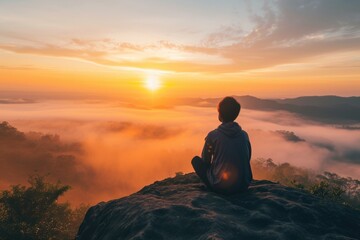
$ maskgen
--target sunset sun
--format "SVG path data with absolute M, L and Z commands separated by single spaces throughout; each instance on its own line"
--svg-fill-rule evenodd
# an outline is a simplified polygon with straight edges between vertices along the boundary
M 161 87 L 161 83 L 158 77 L 159 76 L 150 75 L 152 76 L 148 76 L 145 80 L 145 87 L 150 90 L 153 91 L 154 91 L 160 88 Z

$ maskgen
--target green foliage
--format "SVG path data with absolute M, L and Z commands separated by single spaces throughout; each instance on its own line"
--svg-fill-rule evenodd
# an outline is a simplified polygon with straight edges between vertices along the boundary
M 339 186 L 330 184 L 329 182 L 324 181 L 320 181 L 320 182 L 310 186 L 309 189 L 309 191 L 313 194 L 323 198 L 330 199 L 334 201 L 342 202 L 341 201 L 342 199 L 345 192 L 346 191 Z
M 71 188 L 69 186 L 58 183 L 55 184 L 46 182 L 44 177 L 36 175 L 29 178 L 29 187 L 18 185 L 12 186 L 11 190 L 2 191 L 0 198 L 0 240 L 15 239 L 19 240 L 46 239 L 74 239 L 78 227 L 84 215 L 87 208 L 86 206 L 81 206 L 73 211 L 68 203 L 57 203 L 58 198 Z
M 301 189 L 309 192 L 312 194 L 322 198 L 344 204 L 356 208 L 360 209 L 360 181 L 349 177 L 347 178 L 342 177 L 334 173 L 326 172 L 322 174 L 317 174 L 311 170 L 295 167 L 287 163 L 278 164 L 274 163 L 272 159 L 255 159 L 252 163 L 255 178 L 262 178 L 278 182 L 284 185 Z

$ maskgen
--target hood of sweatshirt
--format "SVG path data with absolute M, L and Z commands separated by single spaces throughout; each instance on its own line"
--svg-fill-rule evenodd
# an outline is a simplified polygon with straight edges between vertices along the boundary
M 236 122 L 227 122 L 229 123 L 224 123 L 218 126 L 218 130 L 222 133 L 231 138 L 240 136 L 242 132 L 242 129 L 240 125 Z

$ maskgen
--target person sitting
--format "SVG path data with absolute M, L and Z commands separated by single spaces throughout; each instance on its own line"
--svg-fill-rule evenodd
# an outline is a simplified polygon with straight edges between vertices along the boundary
M 201 157 L 195 156 L 191 162 L 194 169 L 197 174 L 209 189 L 215 192 L 223 194 L 231 194 L 241 192 L 246 190 L 252 180 L 252 172 L 250 162 L 252 150 L 250 141 L 248 135 L 235 120 L 238 116 L 240 112 L 241 106 L 234 97 L 226 97 L 219 102 L 217 109 L 218 111 L 218 118 L 221 123 L 215 130 L 209 132 L 205 139 L 205 143 L 203 148 Z

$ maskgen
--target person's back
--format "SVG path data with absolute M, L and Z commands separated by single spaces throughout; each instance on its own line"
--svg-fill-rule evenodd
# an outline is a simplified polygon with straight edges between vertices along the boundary
M 202 154 L 202 158 L 196 157 L 192 160 L 192 164 L 196 172 L 208 187 L 217 192 L 228 194 L 246 190 L 252 179 L 252 174 L 250 165 L 251 151 L 251 145 L 247 133 L 234 121 L 240 112 L 240 105 L 233 97 L 226 97 L 218 104 L 219 119 L 222 123 L 218 128 L 210 132 L 205 139 L 205 143 Z

